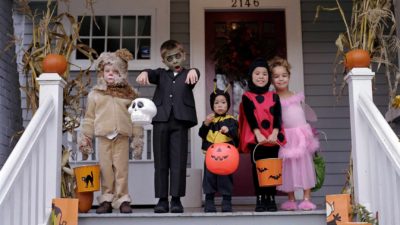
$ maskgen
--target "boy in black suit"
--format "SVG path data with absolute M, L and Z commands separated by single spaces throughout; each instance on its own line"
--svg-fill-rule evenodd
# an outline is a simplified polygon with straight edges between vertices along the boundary
M 162 44 L 160 49 L 163 62 L 169 69 L 159 68 L 154 70 L 150 69 L 146 69 L 140 73 L 136 80 L 141 85 L 155 84 L 157 86 L 153 98 L 153 100 L 157 108 L 157 113 L 153 120 L 153 139 L 155 174 L 155 197 L 160 199 L 154 209 L 154 213 L 165 213 L 169 212 L 169 204 L 168 199 L 169 193 L 172 197 L 170 205 L 171 213 L 183 213 L 184 209 L 179 198 L 185 196 L 186 178 L 186 168 L 188 152 L 188 133 L 189 129 L 197 124 L 197 120 L 194 97 L 192 91 L 200 76 L 198 69 L 186 69 L 182 66 L 185 59 L 185 53 L 182 44 L 174 40 L 168 40 Z M 171 191 L 168 193 L 169 185 Z

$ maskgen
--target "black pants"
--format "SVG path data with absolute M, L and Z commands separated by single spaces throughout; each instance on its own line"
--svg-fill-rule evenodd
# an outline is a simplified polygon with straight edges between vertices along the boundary
M 250 148 L 252 149 L 250 153 L 251 155 L 250 159 L 252 164 L 253 185 L 254 185 L 256 195 L 268 195 L 275 196 L 276 194 L 276 188 L 275 186 L 265 187 L 261 187 L 260 188 L 258 179 L 256 166 L 252 159 L 254 149 L 255 145 L 251 145 Z M 255 161 L 260 159 L 273 158 L 277 158 L 278 156 L 279 148 L 281 147 L 277 146 L 263 146 L 259 145 L 256 150 L 255 154 L 254 155 Z
M 218 175 L 211 172 L 207 169 L 205 165 L 204 166 L 203 189 L 204 194 L 213 194 L 217 192 L 218 192 L 223 195 L 232 195 L 233 183 L 233 176 L 231 175 Z
M 181 121 L 177 120 L 172 115 L 167 122 L 153 122 L 153 143 L 155 174 L 154 178 L 155 180 L 155 198 L 167 198 L 169 186 L 170 186 L 170 195 L 174 197 L 181 197 L 185 196 L 186 180 L 186 169 L 188 153 L 188 131 L 189 129 L 187 125 Z

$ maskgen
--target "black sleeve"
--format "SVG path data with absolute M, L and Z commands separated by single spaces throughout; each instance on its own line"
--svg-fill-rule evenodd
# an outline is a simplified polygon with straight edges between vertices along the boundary
M 281 105 L 279 95 L 275 94 L 274 93 L 273 97 L 275 104 L 273 113 L 274 113 L 273 129 L 274 128 L 278 128 L 280 131 L 282 122 L 282 116 Z
M 229 118 L 229 119 L 224 120 L 222 126 L 227 126 L 229 130 L 227 134 L 227 136 L 232 137 L 230 138 L 236 139 L 238 136 L 238 124 L 237 120 L 233 118 Z
M 255 107 L 254 104 L 247 96 L 243 95 L 242 98 L 242 102 L 245 116 L 246 116 L 248 122 L 251 129 L 253 130 L 257 128 L 259 128 L 256 118 L 254 114 Z
M 200 126 L 199 131 L 198 133 L 201 138 L 205 140 L 210 129 L 210 126 L 206 126 L 203 121 L 201 128 Z
M 149 82 L 153 84 L 158 85 L 160 80 L 159 77 L 160 79 L 160 73 L 165 69 L 162 69 L 160 68 L 155 70 L 149 69 L 142 70 L 148 73 L 148 76 Z
M 239 142 L 238 129 L 238 121 L 235 119 L 232 118 L 227 121 L 227 126 L 229 130 L 227 135 L 231 137 L 235 146 L 238 146 Z

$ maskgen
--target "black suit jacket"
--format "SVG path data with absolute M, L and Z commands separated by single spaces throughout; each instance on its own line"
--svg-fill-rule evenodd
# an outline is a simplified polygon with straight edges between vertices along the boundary
M 190 127 L 197 125 L 197 118 L 195 106 L 195 102 L 192 89 L 193 89 L 195 85 L 190 85 L 185 83 L 186 78 L 189 71 L 188 69 L 184 69 L 174 77 L 173 71 L 160 68 L 155 70 L 145 70 L 148 74 L 149 82 L 153 84 L 157 85 L 154 95 L 153 100 L 157 108 L 157 113 L 152 122 L 167 122 L 170 116 L 171 110 L 176 120 L 180 120 Z M 199 78 L 200 76 L 200 72 L 196 69 L 195 69 Z

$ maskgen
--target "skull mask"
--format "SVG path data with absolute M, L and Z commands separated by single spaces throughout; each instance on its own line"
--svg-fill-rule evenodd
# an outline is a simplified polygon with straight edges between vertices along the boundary
M 156 115 L 157 111 L 157 109 L 154 103 L 150 99 L 144 98 L 136 98 L 131 104 L 128 110 L 128 111 L 131 115 L 131 121 L 136 124 L 139 125 L 147 125 L 151 123 L 152 122 L 152 118 Z

